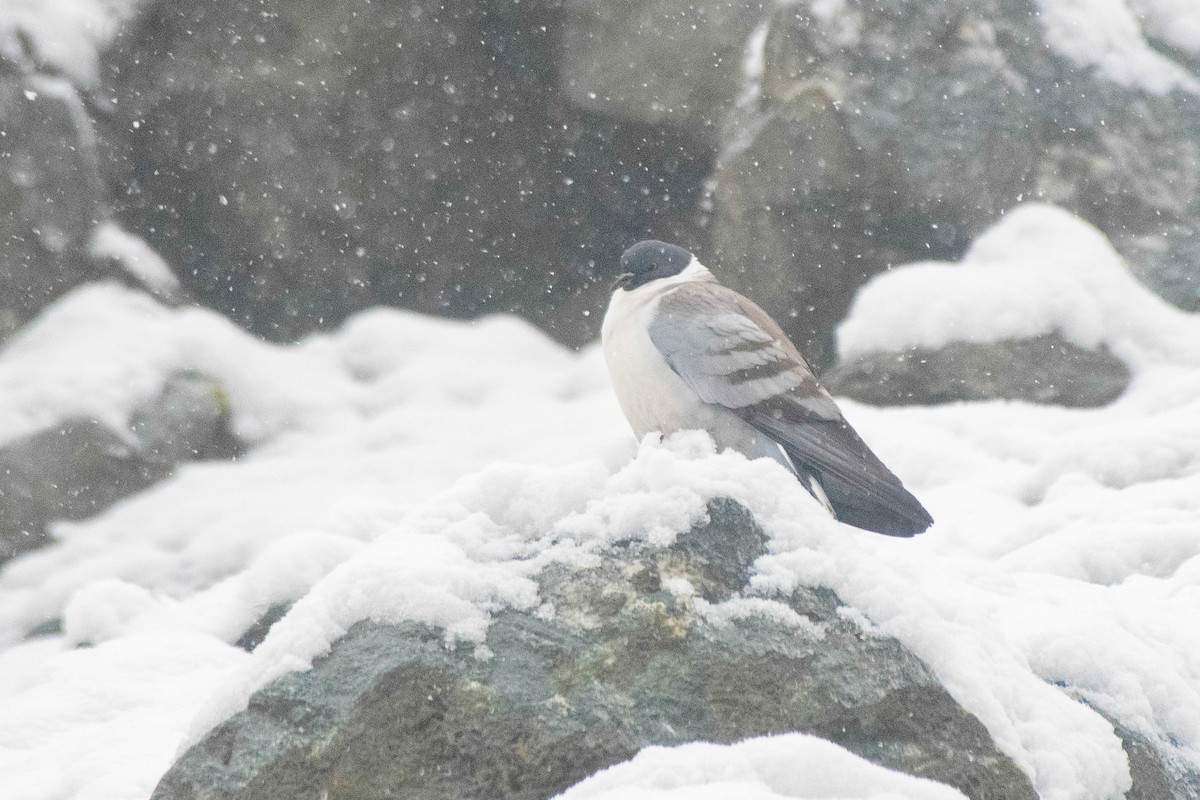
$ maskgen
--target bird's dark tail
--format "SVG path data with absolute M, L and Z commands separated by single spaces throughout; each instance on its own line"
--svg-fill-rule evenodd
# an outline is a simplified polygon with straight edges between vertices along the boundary
M 843 418 L 819 417 L 801 402 L 786 395 L 782 401 L 760 403 L 739 411 L 739 416 L 780 444 L 799 474 L 802 469 L 818 481 L 837 519 L 853 526 L 890 536 L 911 537 L 927 529 L 934 521 L 918 500 L 906 490 L 898 477 L 887 468 Z
M 885 496 L 853 487 L 833 474 L 816 475 L 838 520 L 855 527 L 890 536 L 910 537 L 925 531 L 933 522 L 932 517 L 916 498 L 893 476 L 895 484 Z
M 847 425 L 836 428 L 841 442 L 852 446 L 843 451 L 843 458 L 835 462 L 828 460 L 829 449 L 821 451 L 827 464 L 822 464 L 811 456 L 812 450 L 805 451 L 789 444 L 782 445 L 805 488 L 824 505 L 828 506 L 838 520 L 855 527 L 890 536 L 911 537 L 924 531 L 933 523 L 932 517 L 917 499 L 903 485 L 899 478 L 887 468 Z M 815 481 L 819 484 L 823 497 L 809 484 Z

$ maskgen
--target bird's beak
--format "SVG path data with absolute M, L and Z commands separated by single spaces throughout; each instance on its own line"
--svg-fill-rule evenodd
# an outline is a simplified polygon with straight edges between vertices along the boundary
M 610 287 L 610 291 L 615 291 L 620 288 L 622 288 L 632 280 L 634 276 L 633 273 L 627 273 L 620 274 Z

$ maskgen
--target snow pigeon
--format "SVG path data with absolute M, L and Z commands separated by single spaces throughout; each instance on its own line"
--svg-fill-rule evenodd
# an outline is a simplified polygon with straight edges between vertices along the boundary
M 847 423 L 829 393 L 819 384 L 806 362 L 775 321 L 755 303 L 721 284 L 688 250 L 652 239 L 630 247 L 621 257 L 621 274 L 617 280 L 602 327 L 603 349 L 619 404 L 638 438 L 654 431 L 666 435 L 682 429 L 705 429 L 721 448 L 731 448 L 751 458 L 770 457 L 794 473 L 805 488 L 841 522 L 882 534 L 907 537 L 922 532 L 933 523 L 929 514 Z

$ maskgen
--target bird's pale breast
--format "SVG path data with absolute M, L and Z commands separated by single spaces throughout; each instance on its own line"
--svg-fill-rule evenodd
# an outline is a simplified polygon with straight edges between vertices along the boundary
M 649 337 L 647 323 L 661 297 L 663 287 L 651 285 L 630 292 L 618 290 L 611 300 L 602 331 L 603 349 L 619 404 L 638 438 L 652 431 L 669 434 L 681 429 L 703 427 L 700 423 L 707 414 L 702 401 L 669 366 Z
M 680 430 L 706 430 L 720 448 L 732 448 L 752 458 L 765 456 L 786 464 L 786 459 L 775 442 L 724 408 L 704 402 L 669 365 L 649 335 L 650 323 L 662 298 L 687 280 L 682 278 L 675 280 L 662 280 L 634 290 L 615 292 L 606 314 L 602 331 L 603 348 L 617 399 L 636 436 L 640 439 L 648 433 L 656 431 L 668 435 Z

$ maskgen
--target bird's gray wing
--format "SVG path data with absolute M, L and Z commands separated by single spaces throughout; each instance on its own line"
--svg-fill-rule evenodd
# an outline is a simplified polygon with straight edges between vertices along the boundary
M 650 338 L 669 365 L 703 401 L 726 408 L 779 443 L 797 467 L 817 477 L 840 519 L 860 527 L 894 535 L 913 535 L 932 523 L 928 513 L 846 422 L 830 395 L 822 388 L 800 354 L 766 312 L 737 293 L 716 283 L 686 283 L 662 296 L 649 329 Z
M 800 354 L 768 315 L 741 295 L 716 283 L 685 283 L 662 296 L 649 329 L 650 338 L 673 370 L 706 402 L 733 410 L 748 409 L 773 398 L 786 396 L 816 419 L 840 420 L 841 416 L 832 399 L 820 386 Z

